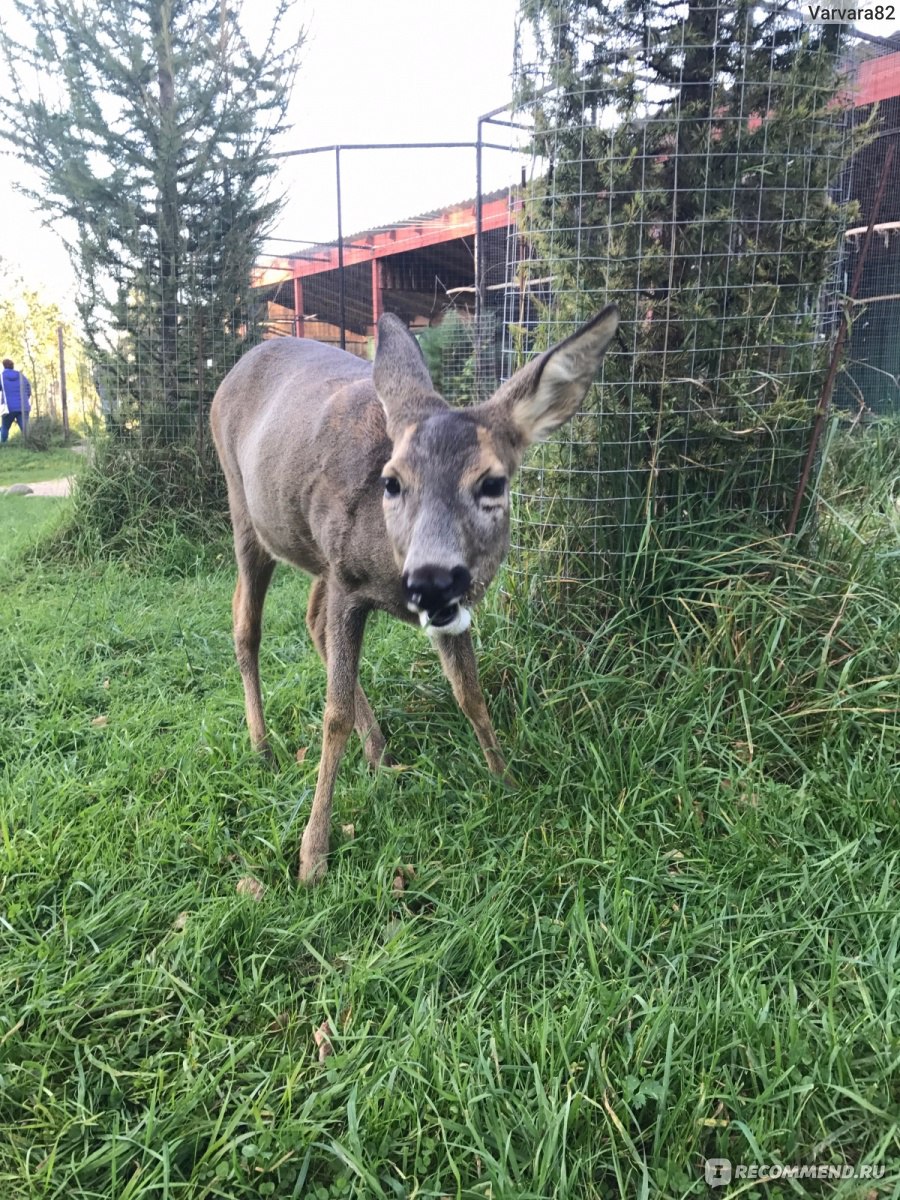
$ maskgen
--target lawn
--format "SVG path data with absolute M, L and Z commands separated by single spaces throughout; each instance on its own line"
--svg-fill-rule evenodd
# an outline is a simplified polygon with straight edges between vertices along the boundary
M 0 563 L 6 634 L 0 646 L 3 805 L 0 811 L 0 1192 L 4 1200 L 240 1200 L 259 1197 L 478 1197 L 897 1196 L 900 1192 L 900 888 L 898 683 L 900 528 L 895 507 L 839 487 L 819 538 L 816 565 L 771 546 L 736 544 L 673 560 L 670 592 L 603 619 L 594 634 L 576 636 L 564 614 L 535 611 L 512 585 L 496 590 L 476 621 L 485 691 L 519 783 L 513 792 L 490 777 L 422 635 L 378 618 L 368 632 L 363 681 L 404 770 L 371 776 L 355 743 L 338 778 L 331 871 L 314 891 L 296 886 L 296 849 L 315 783 L 325 678 L 303 628 L 306 583 L 282 568 L 270 593 L 262 655 L 264 695 L 280 769 L 274 774 L 250 752 L 230 638 L 231 568 L 171 571 L 163 561 L 61 568 L 29 555 Z M 748 1164 L 872 1165 L 875 1180 L 738 1182 L 711 1194 L 702 1175 L 707 1157 Z M 324 1029 L 334 1053 L 320 1061 L 315 1032 Z
M 84 465 L 85 459 L 82 449 L 60 446 L 45 450 L 37 450 L 28 445 L 15 431 L 9 441 L 0 448 L 0 488 L 17 483 L 29 483 L 66 477 L 76 474 Z
M 26 497 L 15 495 L 11 496 L 0 496 L 0 561 L 15 560 L 28 545 L 32 543 L 51 522 L 65 504 L 64 500 L 47 497 Z

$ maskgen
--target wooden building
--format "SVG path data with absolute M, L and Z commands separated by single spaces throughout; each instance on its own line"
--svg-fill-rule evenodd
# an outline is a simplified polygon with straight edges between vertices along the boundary
M 438 323 L 450 308 L 470 315 L 474 312 L 476 201 L 470 200 L 384 227 L 363 231 L 344 238 L 342 247 L 334 243 L 314 246 L 304 251 L 268 260 L 257 272 L 256 283 L 267 299 L 269 336 L 303 336 L 344 345 L 347 350 L 365 356 L 379 316 L 386 310 L 399 315 L 412 329 Z M 515 230 L 515 201 L 508 190 L 483 197 L 481 251 L 484 256 L 485 308 L 502 308 L 509 234 Z

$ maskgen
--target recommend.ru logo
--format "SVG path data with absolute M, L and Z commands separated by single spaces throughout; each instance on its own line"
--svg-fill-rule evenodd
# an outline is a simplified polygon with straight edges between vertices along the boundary
M 722 1158 L 710 1158 L 704 1163 L 704 1174 L 707 1184 L 713 1188 L 723 1187 L 730 1183 L 750 1180 L 766 1183 L 784 1179 L 831 1181 L 852 1179 L 875 1180 L 883 1178 L 886 1168 L 886 1164 L 771 1164 L 767 1165 L 739 1163 L 733 1164 L 731 1160 Z
M 724 1186 L 731 1182 L 732 1176 L 732 1165 L 730 1159 L 718 1158 L 706 1159 L 704 1170 L 706 1183 L 713 1187 L 719 1187 Z

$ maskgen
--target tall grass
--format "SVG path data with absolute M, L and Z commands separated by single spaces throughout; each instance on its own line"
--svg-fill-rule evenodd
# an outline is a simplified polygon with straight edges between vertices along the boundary
M 249 749 L 228 626 L 232 570 L 177 559 L 33 561 L 27 582 L 0 563 L 4 601 L 16 631 L 0 643 L 2 747 L 0 833 L 0 1189 L 3 1200 L 300 1197 L 704 1197 L 703 1162 L 712 1155 L 744 1163 L 884 1164 L 880 1180 L 735 1185 L 720 1195 L 878 1197 L 900 1194 L 897 796 L 900 628 L 897 519 L 848 465 L 829 491 L 812 560 L 772 540 L 706 538 L 661 548 L 626 605 L 600 616 L 589 605 L 552 615 L 516 587 L 500 587 L 477 621 L 482 672 L 496 724 L 520 783 L 512 792 L 486 774 L 474 739 L 419 632 L 377 618 L 367 638 L 363 680 L 404 771 L 369 775 L 354 743 L 338 781 L 331 874 L 315 891 L 295 885 L 296 848 L 315 781 L 325 681 L 302 627 L 306 584 L 286 571 L 276 576 L 267 610 L 261 669 L 280 771 L 272 775 Z M 328 1021 L 333 1054 L 320 1063 L 313 1034 Z M 236 887 L 248 875 L 265 887 L 259 900 Z M 391 886 L 400 863 L 413 866 L 402 894 Z

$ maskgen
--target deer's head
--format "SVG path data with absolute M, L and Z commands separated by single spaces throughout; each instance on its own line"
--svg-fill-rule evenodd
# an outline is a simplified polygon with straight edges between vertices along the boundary
M 509 541 L 509 484 L 529 445 L 545 439 L 576 413 L 589 388 L 618 325 L 618 309 L 610 305 L 581 329 L 522 368 L 486 402 L 466 409 L 451 408 L 435 391 L 418 344 L 395 316 L 382 316 L 373 375 L 375 387 L 386 414 L 393 452 L 383 471 L 385 523 L 408 606 L 428 633 L 462 634 L 470 625 L 470 605 L 480 600 L 507 552 Z

